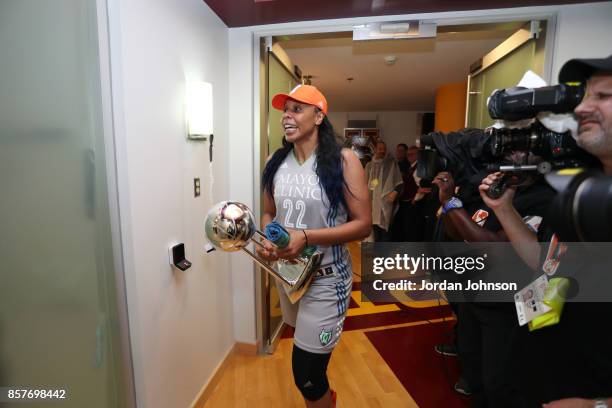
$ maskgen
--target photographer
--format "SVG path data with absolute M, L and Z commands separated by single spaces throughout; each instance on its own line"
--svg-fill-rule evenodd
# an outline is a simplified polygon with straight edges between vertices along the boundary
M 459 357 L 463 374 L 471 388 L 472 394 L 471 407 L 516 407 L 520 405 L 516 387 L 515 371 L 511 369 L 515 356 L 517 329 L 514 306 L 509 298 L 507 301 L 488 302 L 474 301 L 457 303 L 457 333 Z M 439 198 L 442 205 L 442 218 L 445 231 L 455 239 L 467 242 L 503 242 L 508 240 L 494 213 L 480 200 L 473 201 L 465 206 L 455 193 L 455 184 L 451 172 L 440 172 L 432 182 L 439 188 Z M 534 227 L 538 224 L 554 194 L 553 190 L 540 179 L 529 179 L 515 196 L 514 204 L 526 224 Z M 519 162 L 523 160 L 522 151 L 507 155 L 506 161 Z M 505 262 L 519 266 L 520 260 L 504 259 Z M 488 278 L 494 278 L 495 271 L 490 270 Z
M 558 323 L 529 332 L 521 329 L 519 337 L 519 362 L 525 369 L 522 376 L 521 393 L 526 407 L 544 406 L 550 408 L 579 407 L 612 408 L 612 355 L 607 328 L 612 312 L 612 303 L 584 303 L 566 302 Z M 564 65 L 559 75 L 560 82 L 586 82 L 586 95 L 574 111 L 579 123 L 577 142 L 579 146 L 599 159 L 604 173 L 612 176 L 612 56 L 604 59 L 571 60 Z M 509 188 L 498 199 L 491 199 L 486 193 L 502 173 L 494 173 L 485 178 L 479 188 L 483 200 L 495 213 L 517 253 L 532 269 L 541 271 L 546 262 L 541 261 L 539 241 L 551 242 L 547 252 L 559 247 L 560 243 L 544 219 L 537 235 L 526 226 L 512 204 L 515 188 Z M 611 273 L 602 266 L 598 271 L 587 267 L 583 270 L 569 271 L 578 276 L 596 273 Z M 563 257 L 555 259 L 557 265 L 555 271 L 545 270 L 549 275 L 562 272 Z

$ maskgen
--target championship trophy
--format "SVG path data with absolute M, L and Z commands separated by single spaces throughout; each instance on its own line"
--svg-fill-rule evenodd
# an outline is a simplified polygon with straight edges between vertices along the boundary
M 239 202 L 229 201 L 223 201 L 213 206 L 207 216 L 205 224 L 205 232 L 211 244 L 222 251 L 233 252 L 240 250 L 246 252 L 249 256 L 269 273 L 282 282 L 286 293 L 291 302 L 295 303 L 303 296 L 310 284 L 314 273 L 321 262 L 322 254 L 313 247 L 306 248 L 300 256 L 290 261 L 280 259 L 273 264 L 263 259 L 246 247 L 251 243 L 263 247 L 261 240 L 267 239 L 281 248 L 289 244 L 287 231 L 279 224 L 273 223 L 272 228 L 266 228 L 266 235 L 255 227 L 253 214 L 247 206 Z

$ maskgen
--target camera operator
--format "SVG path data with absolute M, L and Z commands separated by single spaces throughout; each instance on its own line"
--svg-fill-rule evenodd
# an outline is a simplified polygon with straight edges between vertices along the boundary
M 520 329 L 518 360 L 523 367 L 521 392 L 526 407 L 544 406 L 550 408 L 579 407 L 612 408 L 612 350 L 610 346 L 608 325 L 612 314 L 612 303 L 584 303 L 566 302 L 559 323 L 530 332 Z M 604 173 L 612 176 L 612 56 L 604 59 L 577 59 L 566 62 L 559 75 L 560 82 L 586 82 L 586 95 L 574 111 L 579 123 L 577 142 L 579 146 L 599 159 Z M 485 178 L 479 188 L 484 202 L 494 211 L 513 246 L 521 258 L 536 271 L 547 265 L 541 261 L 539 241 L 550 242 L 549 250 L 559 247 L 559 242 L 544 220 L 537 236 L 524 223 L 512 202 L 515 192 L 514 188 L 507 189 L 500 198 L 492 199 L 486 194 L 492 184 L 500 177 L 502 173 L 494 173 Z M 590 269 L 574 271 L 578 275 L 594 272 Z M 595 273 L 611 273 L 603 267 Z M 563 258 L 558 258 L 556 263 L 563 264 Z
M 515 372 L 512 368 L 515 356 L 517 329 L 514 306 L 510 299 L 504 302 L 464 301 L 456 305 L 458 351 L 462 372 L 472 391 L 471 407 L 516 407 L 520 405 Z M 455 182 L 450 172 L 440 172 L 432 182 L 439 188 L 439 198 L 442 205 L 442 219 L 446 233 L 458 241 L 475 242 L 504 242 L 508 240 L 493 211 L 485 205 L 481 199 L 473 200 L 464 204 L 455 192 Z M 530 178 L 515 197 L 514 204 L 528 226 L 536 229 L 555 192 L 541 179 Z M 505 161 L 522 162 L 524 152 L 513 152 Z M 519 267 L 520 260 L 504 259 Z

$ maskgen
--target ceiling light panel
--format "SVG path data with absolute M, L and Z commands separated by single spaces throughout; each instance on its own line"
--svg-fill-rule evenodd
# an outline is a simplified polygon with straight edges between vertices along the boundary
M 371 23 L 353 27 L 353 41 L 372 40 L 430 38 L 436 36 L 437 27 L 436 23 L 415 21 L 403 21 L 399 22 Z

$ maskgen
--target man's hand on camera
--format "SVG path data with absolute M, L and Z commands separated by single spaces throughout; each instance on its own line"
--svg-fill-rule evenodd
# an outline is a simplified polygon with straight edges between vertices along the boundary
M 479 187 L 479 191 L 482 198 L 485 204 L 490 208 L 494 210 L 510 208 L 516 191 L 516 187 L 511 186 L 507 188 L 504 192 L 501 197 L 494 199 L 488 196 L 486 193 L 494 182 L 498 181 L 502 177 L 503 173 L 499 172 L 489 174 L 489 175 L 483 179 Z
M 439 200 L 441 204 L 444 204 L 452 198 L 455 192 L 455 187 L 454 180 L 450 172 L 439 172 L 433 180 L 432 183 L 438 186 L 439 192 Z

